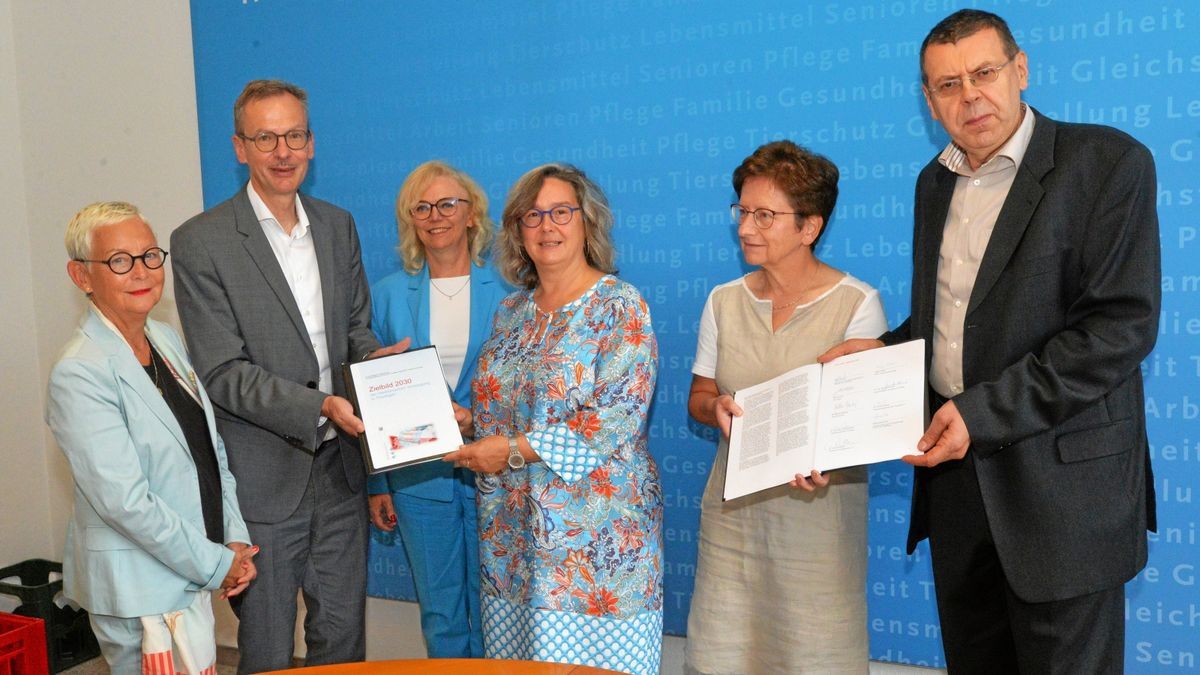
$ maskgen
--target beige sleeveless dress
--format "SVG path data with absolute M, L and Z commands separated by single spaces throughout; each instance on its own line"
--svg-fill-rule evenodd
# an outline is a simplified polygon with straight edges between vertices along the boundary
M 865 468 L 859 467 L 830 472 L 831 485 L 812 493 L 783 486 L 724 503 L 722 499 L 728 442 L 721 440 L 703 497 L 697 571 L 688 625 L 687 667 L 690 674 L 863 673 L 868 671 L 867 611 L 865 594 L 867 481 Z M 715 380 L 721 393 L 731 393 L 815 360 L 818 355 L 841 341 L 870 288 L 848 277 L 814 302 L 796 308 L 790 320 L 777 331 L 772 331 L 771 304 L 754 298 L 742 282 L 715 288 L 710 299 L 718 330 Z

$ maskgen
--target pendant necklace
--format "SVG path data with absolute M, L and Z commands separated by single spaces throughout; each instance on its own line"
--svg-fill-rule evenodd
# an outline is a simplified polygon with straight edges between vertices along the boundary
M 433 288 L 437 290 L 438 292 L 449 300 L 451 300 L 462 292 L 470 283 L 470 278 L 468 274 L 468 277 L 459 288 L 451 293 L 448 293 L 440 287 L 435 279 L 430 278 L 430 282 Z

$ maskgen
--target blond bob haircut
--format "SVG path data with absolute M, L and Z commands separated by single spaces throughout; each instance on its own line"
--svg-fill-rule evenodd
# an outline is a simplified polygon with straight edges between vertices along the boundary
M 308 113 L 307 95 L 304 89 L 285 81 L 274 79 L 261 79 L 248 82 L 235 101 L 233 109 L 234 131 L 239 134 L 243 133 L 242 126 L 245 106 L 252 102 L 280 95 L 289 94 L 299 100 L 303 108 L 307 127 Z
M 135 205 L 120 201 L 101 201 L 86 206 L 77 213 L 68 224 L 64 241 L 68 256 L 73 260 L 91 259 L 93 235 L 95 228 L 118 223 L 136 217 L 148 225 L 148 222 Z
M 539 282 L 537 270 L 522 245 L 520 217 L 533 208 L 540 190 L 547 179 L 553 178 L 564 181 L 572 186 L 579 203 L 585 237 L 584 251 L 587 264 L 607 274 L 616 274 L 615 251 L 611 235 L 613 216 L 603 191 L 579 169 L 569 164 L 551 163 L 534 168 L 519 178 L 510 191 L 502 217 L 502 227 L 498 238 L 496 255 L 498 272 L 512 285 L 529 289 L 535 288 Z
M 437 177 L 447 177 L 457 182 L 466 193 L 474 226 L 467 229 L 468 250 L 475 266 L 484 265 L 484 255 L 493 239 L 494 225 L 488 214 L 489 203 L 486 193 L 470 176 L 444 162 L 435 160 L 422 163 L 409 174 L 400 188 L 396 202 L 396 213 L 399 243 L 397 249 L 406 273 L 415 274 L 424 266 L 426 257 L 424 247 L 417 235 L 417 230 L 411 211 L 420 200 L 420 196 Z

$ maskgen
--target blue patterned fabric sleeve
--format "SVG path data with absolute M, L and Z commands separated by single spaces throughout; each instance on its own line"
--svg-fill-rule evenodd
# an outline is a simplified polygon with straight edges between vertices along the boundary
M 549 468 L 568 484 L 575 483 L 606 462 L 614 452 L 638 440 L 646 421 L 655 383 L 657 368 L 657 347 L 647 305 L 632 286 L 620 283 L 604 300 L 590 307 L 585 322 L 589 334 L 583 348 L 591 354 L 581 354 L 574 366 L 549 385 L 546 397 L 566 403 L 567 419 L 526 433 L 527 440 Z M 589 378 L 593 383 L 584 400 L 573 403 L 570 397 L 589 390 Z M 592 373 L 586 372 L 586 360 L 591 360 Z

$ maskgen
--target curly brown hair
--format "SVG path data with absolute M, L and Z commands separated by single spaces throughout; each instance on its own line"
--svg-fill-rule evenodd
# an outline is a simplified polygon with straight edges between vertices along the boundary
M 813 248 L 825 230 L 836 204 L 838 193 L 839 170 L 833 162 L 824 156 L 813 152 L 786 139 L 762 145 L 743 161 L 733 173 L 733 188 L 740 197 L 745 180 L 754 177 L 768 178 L 789 199 L 792 209 L 800 215 L 796 218 L 797 228 L 801 227 L 804 216 L 820 216 L 822 223 L 812 243 Z

